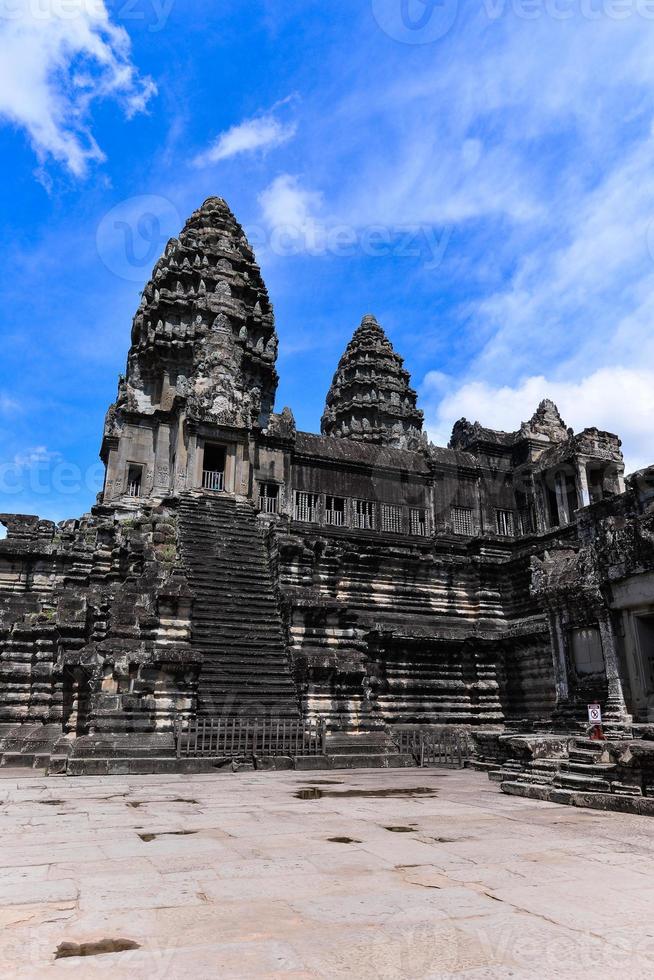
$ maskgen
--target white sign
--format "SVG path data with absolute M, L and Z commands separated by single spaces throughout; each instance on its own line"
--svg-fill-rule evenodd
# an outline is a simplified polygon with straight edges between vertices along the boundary
M 601 724 L 602 720 L 602 715 L 601 706 L 598 704 L 589 704 L 588 707 L 588 715 L 589 721 L 593 724 Z

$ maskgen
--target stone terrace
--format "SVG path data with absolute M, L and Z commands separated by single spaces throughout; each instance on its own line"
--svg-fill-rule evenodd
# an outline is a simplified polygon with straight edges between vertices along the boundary
M 654 973 L 654 859 L 650 819 L 576 810 L 504 796 L 480 774 L 468 771 L 379 771 L 299 773 L 46 779 L 32 773 L 1 771 L 0 975 L 18 978 L 72 976 L 88 978 L 331 977 L 486 977 L 651 977 Z M 313 787 L 327 794 L 321 798 L 298 799 L 297 793 Z

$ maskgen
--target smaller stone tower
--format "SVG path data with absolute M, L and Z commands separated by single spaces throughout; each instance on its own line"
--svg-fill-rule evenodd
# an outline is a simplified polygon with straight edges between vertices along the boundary
M 403 359 L 398 355 L 374 316 L 369 314 L 364 317 L 341 358 L 326 399 L 326 407 L 321 420 L 321 431 L 325 435 L 351 439 L 404 449 L 417 449 L 424 443 L 423 414 L 416 406 L 416 392 L 410 387 L 410 374 L 403 366 Z

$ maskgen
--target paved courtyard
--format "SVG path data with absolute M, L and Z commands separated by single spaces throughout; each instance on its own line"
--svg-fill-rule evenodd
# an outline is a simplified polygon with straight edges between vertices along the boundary
M 600 813 L 505 797 L 482 774 L 433 770 L 297 773 L 59 779 L 1 770 L 0 976 L 109 978 L 394 977 L 651 977 L 654 973 L 654 822 L 646 818 Z

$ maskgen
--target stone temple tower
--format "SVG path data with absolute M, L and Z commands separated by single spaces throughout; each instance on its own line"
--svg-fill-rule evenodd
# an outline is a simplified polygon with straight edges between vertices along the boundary
M 107 414 L 101 455 L 107 467 L 103 502 L 127 496 L 162 496 L 202 484 L 202 471 L 210 472 L 229 489 L 238 493 L 240 479 L 247 483 L 248 475 L 241 463 L 247 456 L 246 445 L 251 434 L 267 426 L 273 406 L 278 379 L 275 367 L 278 344 L 269 297 L 259 268 L 241 227 L 222 198 L 209 198 L 188 220 L 178 239 L 170 240 L 145 289 L 134 321 L 126 374 L 120 381 L 117 399 Z M 217 426 L 229 430 L 229 451 L 204 445 L 210 433 L 215 438 Z
M 416 392 L 410 387 L 410 375 L 403 366 L 403 360 L 395 351 L 375 317 L 369 314 L 364 316 L 340 360 L 326 399 L 326 406 L 321 423 L 322 434 L 404 449 L 416 449 L 424 443 L 423 427 L 423 414 L 416 406 Z

